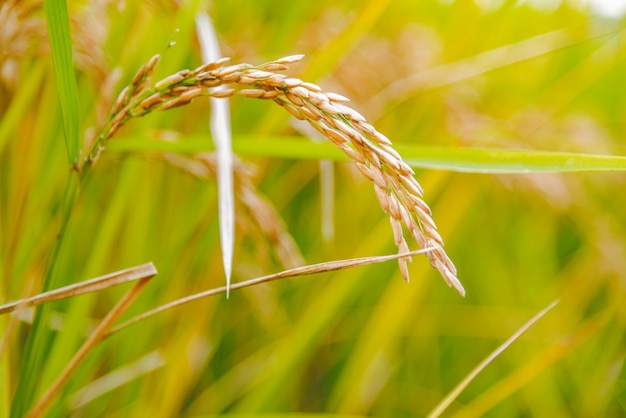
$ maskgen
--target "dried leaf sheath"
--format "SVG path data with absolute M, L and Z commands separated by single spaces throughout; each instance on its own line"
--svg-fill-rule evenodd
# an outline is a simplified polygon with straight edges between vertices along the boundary
M 438 233 L 429 208 L 422 198 L 422 189 L 414 177 L 414 172 L 394 149 L 390 140 L 369 124 L 361 114 L 344 104 L 349 100 L 338 94 L 325 92 L 317 85 L 276 73 L 301 59 L 303 55 L 294 55 L 257 66 L 245 64 L 226 66 L 226 59 L 202 65 L 194 70 L 183 70 L 167 77 L 148 89 L 147 80 L 159 59 L 157 55 L 137 73 L 130 86 L 125 89 L 114 106 L 108 122 L 96 141 L 83 166 L 84 171 L 93 163 L 103 142 L 114 135 L 118 128 L 134 116 L 141 116 L 156 110 L 163 110 L 187 104 L 197 96 L 228 97 L 238 94 L 244 97 L 272 100 L 298 119 L 307 121 L 347 155 L 363 175 L 373 182 L 376 196 L 383 210 L 389 215 L 395 243 L 400 253 L 408 252 L 408 246 L 404 234 L 405 229 L 422 248 L 431 247 L 436 249 L 426 254 L 432 266 L 438 270 L 448 285 L 464 295 L 464 290 L 456 275 L 456 268 L 443 249 L 443 241 Z M 399 259 L 400 268 L 404 278 L 409 281 L 407 264 L 411 258 L 407 257 Z M 217 92 L 210 92 L 209 88 L 228 84 L 232 86 Z

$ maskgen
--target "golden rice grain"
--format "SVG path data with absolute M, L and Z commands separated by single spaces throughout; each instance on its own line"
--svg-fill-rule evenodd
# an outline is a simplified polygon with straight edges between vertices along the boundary
M 239 94 L 244 97 L 253 98 L 260 98 L 264 96 L 266 92 L 264 90 L 258 89 L 243 89 L 239 91 Z
M 231 88 L 227 88 L 227 89 L 220 90 L 212 92 L 211 96 L 218 98 L 224 98 L 231 97 L 236 91 L 236 90 Z
M 180 98 L 184 101 L 189 101 L 197 97 L 203 93 L 204 89 L 199 87 L 195 87 L 191 88 L 188 88 L 187 91 L 183 92 L 180 96 Z
M 139 106 L 142 110 L 146 110 L 160 103 L 163 100 L 160 93 L 155 93 L 145 99 L 141 102 L 140 102 Z
M 338 131 L 331 129 L 325 129 L 324 132 L 329 139 L 331 139 L 331 141 L 335 143 L 342 144 L 346 143 L 348 140 L 346 136 L 342 133 Z
M 302 108 L 305 108 L 311 113 L 315 115 L 315 116 L 314 120 L 318 120 L 324 117 L 324 115 L 322 111 L 317 107 L 307 100 L 304 101 L 304 107 Z
M 284 85 L 289 88 L 295 87 L 300 85 L 302 84 L 302 80 L 295 78 L 286 78 L 282 81 L 284 81 Z
M 332 115 L 336 115 L 342 112 L 335 106 L 331 104 L 329 103 L 331 102 L 322 102 L 319 106 L 323 111 L 328 113 Z
M 297 54 L 295 55 L 287 56 L 279 59 L 273 62 L 275 62 L 281 64 L 287 65 L 295 63 L 300 61 L 305 56 L 302 54 Z
M 166 102 L 161 105 L 160 110 L 166 110 L 185 105 L 190 103 L 192 101 L 190 100 L 183 100 L 181 96 L 176 97 L 176 98 Z
M 253 85 L 257 83 L 259 81 L 256 79 L 251 77 L 245 76 L 241 76 L 238 82 L 239 84 L 248 85 Z
M 251 70 L 246 72 L 246 76 L 257 80 L 261 80 L 266 79 L 274 75 L 272 72 L 265 71 L 259 70 Z
M 273 99 L 277 97 L 281 94 L 281 92 L 276 90 L 271 90 L 267 91 L 264 91 L 264 95 L 260 98 L 265 99 Z
M 265 71 L 271 72 L 278 71 L 282 71 L 288 69 L 288 66 L 284 64 L 276 63 L 278 62 L 274 62 L 272 63 L 271 63 L 260 66 L 261 69 Z
M 241 77 L 241 73 L 237 72 L 234 72 L 221 77 L 220 77 L 222 81 L 227 82 L 238 82 Z
M 133 78 L 132 82 L 130 83 L 133 85 L 138 85 L 143 79 L 146 74 L 146 68 L 147 70 L 146 64 L 142 65 Z
M 185 78 L 182 75 L 178 74 L 174 74 L 170 76 L 169 76 L 164 79 L 161 80 L 154 85 L 154 86 L 156 90 L 164 90 L 171 86 L 180 82 Z
M 299 85 L 311 91 L 316 92 L 321 92 L 322 90 L 320 87 L 315 84 L 307 82 L 304 82 Z
M 304 100 L 298 96 L 292 93 L 288 92 L 286 94 L 285 92 L 285 97 L 294 104 L 299 107 L 304 105 Z
M 307 107 L 303 106 L 298 109 L 303 113 L 306 119 L 310 120 L 317 121 L 321 119 L 321 116 L 319 116 L 310 111 Z
M 197 68 L 194 72 L 198 73 L 201 72 L 206 72 L 210 71 L 215 70 L 221 67 L 229 61 L 230 61 L 230 57 L 225 57 L 213 62 L 207 63 Z
M 324 94 L 332 101 L 335 102 L 348 102 L 351 100 L 344 96 L 332 92 L 328 92 Z
M 129 88 L 127 85 L 120 93 L 117 98 L 115 103 L 111 111 L 111 114 L 117 114 L 126 104 L 126 99 Z
M 304 100 L 308 99 L 310 95 L 310 90 L 307 89 L 301 86 L 295 86 L 297 87 L 290 88 L 290 93 L 299 97 L 300 98 Z
M 295 117 L 300 120 L 305 120 L 305 117 L 299 109 L 289 104 L 287 104 L 283 105 L 283 109 L 284 108 Z
M 274 74 L 274 75 L 263 81 L 263 84 L 273 87 L 284 87 L 284 76 L 280 74 Z

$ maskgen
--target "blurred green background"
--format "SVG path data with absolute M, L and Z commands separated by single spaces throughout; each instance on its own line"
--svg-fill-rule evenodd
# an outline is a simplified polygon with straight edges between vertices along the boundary
M 395 262 L 261 285 L 210 298 L 154 316 L 103 341 L 75 371 L 52 406 L 49 416 L 181 416 L 194 417 L 224 414 L 307 413 L 386 417 L 425 416 L 485 357 L 553 299 L 561 302 L 481 373 L 446 411 L 445 416 L 617 417 L 626 415 L 626 254 L 625 175 L 618 173 L 492 174 L 421 169 L 416 174 L 468 294 L 464 299 L 448 288 L 424 257 L 413 258 L 410 285 L 403 281 Z M 193 16 L 204 9 L 212 16 L 224 56 L 254 65 L 299 52 L 307 57 L 287 72 L 351 98 L 351 105 L 395 143 L 402 146 L 480 147 L 624 155 L 626 74 L 623 17 L 602 15 L 581 1 L 331 1 L 303 2 L 276 0 L 215 2 L 155 1 L 70 1 L 69 8 L 79 100 L 80 136 L 87 139 L 102 122 L 117 94 L 154 53 L 164 54 L 154 79 L 202 64 Z M 144 150 L 124 151 L 113 142 L 176 136 L 180 142 L 209 136 L 210 101 L 199 98 L 190 105 L 128 122 L 91 171 L 71 217 L 56 267 L 60 286 L 152 261 L 160 272 L 124 317 L 224 283 L 219 244 L 215 178 L 210 174 L 198 179 L 171 162 L 180 157 Z M 255 217 L 255 205 L 236 199 L 237 221 L 233 281 L 242 281 L 303 263 L 395 253 L 391 230 L 370 185 L 349 162 L 334 162 L 332 202 L 322 192 L 319 162 L 314 158 L 268 158 L 276 135 L 296 136 L 289 114 L 271 103 L 236 97 L 231 100 L 233 140 L 257 139 L 256 157 L 240 156 L 239 174 L 269 209 L 266 219 Z M 68 166 L 42 2 L 0 2 L 0 166 L 0 303 L 39 293 L 57 237 Z M 106 314 L 126 290 L 117 288 L 52 304 L 57 329 L 34 393 L 36 399 L 62 371 L 92 325 Z M 3 315 L 0 328 L 6 337 L 0 367 L 0 416 L 6 416 L 23 370 L 20 361 L 30 326 L 22 320 L 6 334 L 12 315 Z M 322 206 L 331 204 L 332 218 L 322 218 Z M 289 244 L 288 231 L 304 259 Z

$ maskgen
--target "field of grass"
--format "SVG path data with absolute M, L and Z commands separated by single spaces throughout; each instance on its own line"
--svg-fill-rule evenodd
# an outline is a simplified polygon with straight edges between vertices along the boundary
M 107 1 L 3 0 L 0 11 L 0 417 L 420 417 L 618 417 L 626 415 L 626 161 L 626 34 L 623 20 L 595 15 L 574 0 L 539 11 L 517 1 L 228 1 Z M 193 70 L 207 62 L 198 16 L 211 16 L 222 56 L 231 60 L 206 72 Z M 213 142 L 230 131 L 234 156 L 232 171 L 224 168 L 224 146 Z M 278 87 L 244 79 L 265 71 L 303 80 L 275 78 Z M 297 105 L 320 88 L 332 99 L 312 108 Z M 401 205 L 408 200 L 430 206 L 437 232 L 425 213 Z M 430 252 L 397 262 L 395 253 L 420 249 L 420 242 Z M 228 239 L 233 239 L 231 286 L 227 299 L 225 265 L 230 267 Z M 446 256 L 454 263 L 466 297 L 454 290 L 454 271 Z M 233 234 L 228 228 L 229 198 L 234 200 Z M 269 283 L 244 282 L 278 273 Z M 330 262 L 363 258 L 366 265 Z M 228 194 L 228 172 L 232 172 L 234 193 Z M 218 116 L 226 103 L 231 117 Z M 80 282 L 106 276 L 95 284 Z

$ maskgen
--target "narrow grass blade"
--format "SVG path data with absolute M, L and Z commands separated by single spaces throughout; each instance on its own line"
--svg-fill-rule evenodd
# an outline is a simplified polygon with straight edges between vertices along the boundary
M 281 272 L 233 284 L 229 289 L 238 289 L 272 281 L 286 278 L 309 275 L 340 270 L 353 267 L 379 263 L 397 259 L 403 257 L 427 253 L 435 248 L 426 248 L 405 253 L 392 255 L 359 258 L 326 262 L 304 266 L 286 270 Z M 111 335 L 131 325 L 154 315 L 172 308 L 186 304 L 196 300 L 228 291 L 228 287 L 221 287 L 212 289 L 185 297 L 166 304 L 144 313 L 121 324 L 112 330 L 108 335 Z
M 415 168 L 428 168 L 460 172 L 492 174 L 552 173 L 565 172 L 607 172 L 626 171 L 626 156 L 523 150 L 500 149 L 496 148 L 465 148 L 418 145 L 397 145 L 396 148 L 408 164 Z M 312 160 L 325 159 L 337 161 L 347 161 L 347 157 L 333 145 L 327 142 L 319 143 L 304 140 L 300 137 L 278 136 L 237 136 L 232 146 L 236 153 L 243 156 L 281 158 L 304 160 Z M 163 152 L 196 153 L 215 149 L 199 137 L 188 137 L 186 141 L 170 142 L 128 138 L 108 144 L 108 149 L 115 152 Z
M 77 88 L 73 65 L 72 48 L 67 2 L 63 0 L 45 0 L 44 4 L 47 20 L 48 30 L 58 92 L 64 128 L 66 148 L 69 162 L 73 166 L 77 163 L 79 155 L 79 109 Z
M 227 100 L 211 97 L 211 130 L 216 149 L 218 170 L 217 170 L 220 237 L 223 264 L 227 285 L 226 295 L 228 299 L 231 277 L 234 242 L 234 216 L 233 158 L 231 140 L 230 112 Z M 197 33 L 201 44 L 203 59 L 205 63 L 218 60 L 221 56 L 216 34 L 210 18 L 206 13 L 197 13 L 196 18 Z M 226 89 L 225 86 L 215 87 L 215 91 Z
M 616 171 L 626 171 L 626 156 L 620 156 L 526 150 L 518 150 L 479 148 L 461 148 L 421 146 L 412 145 L 410 146 L 397 146 L 397 150 L 401 153 L 408 164 L 414 167 L 442 169 L 453 171 L 492 174 L 497 173 L 506 174 L 565 172 Z
M 130 382 L 165 365 L 165 359 L 158 351 L 154 351 L 133 362 L 111 372 L 93 381 L 72 395 L 70 399 L 71 408 L 77 409 L 98 398 Z
M 525 332 L 548 312 L 556 306 L 559 301 L 555 300 L 534 316 L 509 338 L 481 362 L 435 407 L 427 417 L 430 418 L 435 418 L 440 416 L 452 403 L 458 396 L 474 379 L 484 369 L 498 356 Z
M 539 375 L 582 343 L 595 334 L 612 318 L 611 308 L 607 308 L 586 321 L 574 332 L 568 335 L 536 356 L 528 362 L 522 365 L 509 375 L 501 380 L 490 388 L 481 393 L 480 397 L 468 404 L 464 408 L 454 415 L 454 418 L 477 418 L 485 416 L 494 406 Z
M 32 297 L 23 299 L 5 304 L 0 306 L 0 314 L 11 312 L 20 309 L 58 300 L 81 295 L 86 293 L 95 292 L 113 286 L 135 280 L 156 275 L 157 273 L 156 269 L 152 263 L 147 263 L 142 265 L 119 271 L 103 276 L 73 284 L 68 286 L 39 294 Z

